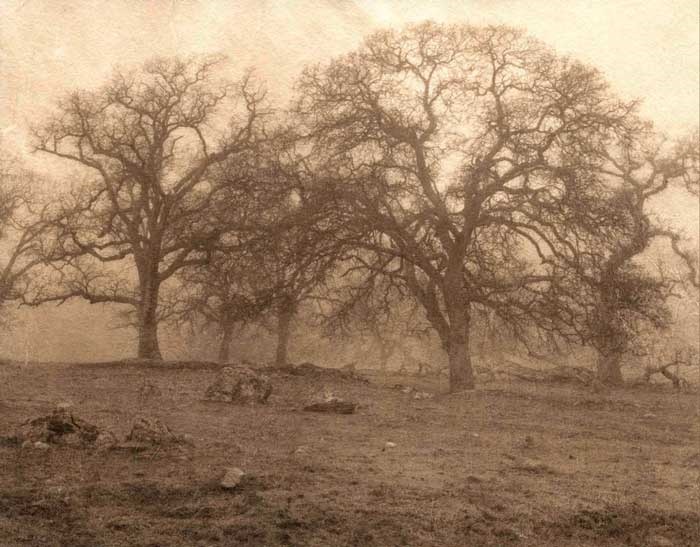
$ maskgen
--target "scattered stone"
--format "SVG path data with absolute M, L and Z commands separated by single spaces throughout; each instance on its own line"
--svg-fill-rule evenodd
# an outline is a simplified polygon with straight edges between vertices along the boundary
M 104 450 L 113 448 L 118 442 L 118 440 L 114 434 L 108 431 L 102 431 L 98 436 L 95 441 L 95 446 L 100 450 Z
M 302 409 L 305 411 L 325 413 L 348 414 L 354 414 L 358 404 L 340 400 L 333 400 L 331 401 L 314 403 L 307 405 Z
M 542 462 L 534 459 L 527 458 L 517 460 L 514 464 L 512 468 L 533 473 L 553 473 L 554 471 L 548 466 Z
M 265 403 L 272 392 L 272 384 L 267 376 L 246 367 L 223 367 L 212 385 L 208 387 L 205 393 L 205 399 L 212 401 L 245 404 Z
M 415 400 L 422 400 L 433 399 L 434 395 L 427 392 L 417 391 L 413 393 L 412 398 Z
M 180 442 L 189 446 L 193 446 L 195 445 L 194 438 L 189 434 L 183 434 L 179 436 Z
M 228 467 L 224 469 L 224 474 L 220 482 L 221 487 L 227 489 L 233 489 L 237 487 L 241 482 L 246 473 L 239 468 L 235 467 Z
M 651 419 L 656 418 L 656 415 L 654 413 L 648 412 L 643 415 L 642 418 L 647 419 Z
M 37 441 L 32 444 L 35 449 L 46 450 L 50 449 L 50 445 L 44 442 L 40 441 Z
M 683 462 L 683 466 L 686 467 L 691 467 L 696 468 L 700 467 L 700 452 L 693 454 L 686 458 Z
M 73 415 L 69 409 L 70 407 L 61 406 L 48 415 L 29 420 L 20 425 L 17 431 L 17 438 L 34 443 L 38 441 L 43 443 L 79 446 L 94 443 L 99 435 L 100 431 L 97 427 Z
M 139 397 L 143 399 L 149 399 L 147 398 L 157 397 L 161 395 L 161 391 L 156 385 L 146 382 L 139 387 L 138 393 Z
M 2 435 L 0 438 L 0 446 L 14 447 L 22 445 L 22 440 L 18 438 L 18 437 L 14 435 L 8 436 Z
M 673 547 L 674 544 L 672 540 L 660 535 L 654 535 L 649 538 L 649 544 L 655 547 Z
M 293 453 L 295 455 L 301 456 L 302 455 L 306 455 L 310 452 L 310 448 L 305 445 L 303 445 L 296 448 Z
M 339 402 L 343 400 L 328 389 L 324 389 L 315 395 L 309 400 L 309 404 L 318 403 L 328 403 Z
M 121 445 L 122 448 L 128 446 L 130 442 L 134 447 L 159 445 L 172 445 L 187 444 L 186 440 L 182 436 L 174 434 L 169 427 L 157 419 L 147 418 L 139 418 L 133 425 L 130 433 L 126 438 L 126 442 Z

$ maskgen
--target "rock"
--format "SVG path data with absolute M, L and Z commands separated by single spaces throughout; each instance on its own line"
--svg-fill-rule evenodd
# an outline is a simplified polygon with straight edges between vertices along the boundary
M 651 419 L 656 418 L 656 415 L 654 413 L 648 412 L 643 415 L 642 418 L 647 419 Z
M 512 467 L 516 469 L 533 473 L 552 473 L 554 472 L 550 467 L 543 463 L 537 460 L 529 458 L 524 458 L 516 461 Z
M 240 484 L 242 480 L 246 473 L 240 469 L 236 467 L 228 467 L 224 469 L 224 474 L 220 482 L 221 487 L 227 489 L 232 489 L 236 488 Z
M 171 431 L 169 427 L 157 419 L 147 418 L 139 418 L 133 425 L 131 431 L 127 437 L 124 446 L 130 445 L 137 446 L 162 445 L 176 445 L 185 443 L 182 436 L 176 435 Z
M 348 414 L 354 414 L 358 404 L 340 400 L 334 400 L 330 401 L 327 401 L 310 404 L 302 408 L 305 411 L 325 413 Z
M 672 540 L 660 535 L 654 535 L 649 538 L 649 545 L 656 547 L 673 547 L 674 544 Z
M 309 447 L 305 445 L 303 445 L 296 448 L 293 453 L 295 455 L 301 456 L 302 455 L 307 455 L 310 451 Z
M 413 388 L 409 386 L 404 386 L 400 389 L 402 393 L 407 394 L 411 393 L 412 392 L 414 388 Z
M 415 400 L 420 400 L 433 399 L 434 395 L 427 392 L 417 391 L 413 393 L 412 398 Z
M 34 443 L 38 441 L 50 444 L 59 444 L 77 446 L 94 443 L 100 433 L 97 427 L 77 417 L 69 411 L 69 407 L 61 406 L 48 415 L 29 420 L 20 425 L 16 436 L 20 439 Z
M 99 449 L 104 450 L 109 449 L 115 446 L 118 442 L 116 436 L 112 433 L 108 431 L 102 431 L 98 436 L 95 441 L 95 446 Z
M 194 438 L 189 434 L 183 434 L 179 437 L 181 443 L 187 445 L 191 447 L 195 446 Z
M 212 385 L 207 388 L 205 395 L 206 400 L 231 403 L 246 404 L 265 403 L 272 392 L 272 385 L 268 377 L 247 367 L 224 367 Z
M 156 385 L 149 383 L 144 383 L 139 389 L 138 393 L 141 398 L 145 399 L 153 397 L 157 397 L 161 395 L 161 391 Z
M 388 449 L 394 448 L 398 445 L 397 444 L 393 442 L 389 441 L 387 441 L 384 446 L 386 448 L 390 448 Z
M 50 449 L 50 445 L 44 442 L 40 441 L 37 441 L 32 444 L 33 448 L 42 450 L 46 450 Z

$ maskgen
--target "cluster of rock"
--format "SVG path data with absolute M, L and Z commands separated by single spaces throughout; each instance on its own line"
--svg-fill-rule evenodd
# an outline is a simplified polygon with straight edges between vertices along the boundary
M 207 389 L 205 393 L 205 399 L 211 401 L 244 404 L 266 403 L 272 392 L 272 386 L 269 377 L 247 367 L 223 367 L 214 382 Z
M 417 390 L 411 386 L 407 386 L 400 384 L 394 384 L 393 388 L 405 394 L 411 395 L 414 400 L 425 400 L 434 398 L 434 394 L 428 392 Z
M 100 449 L 146 449 L 154 446 L 192 444 L 191 438 L 186 435 L 175 435 L 168 426 L 156 419 L 138 418 L 123 443 L 111 432 L 100 428 L 76 416 L 67 405 L 60 405 L 49 414 L 25 421 L 17 429 L 15 435 L 16 442 L 25 448 L 48 449 L 52 446 L 68 446 L 80 448 L 94 447 Z
M 54 444 L 72 446 L 82 446 L 94 444 L 100 435 L 100 430 L 95 426 L 73 415 L 69 407 L 65 405 L 60 405 L 48 415 L 28 420 L 21 424 L 16 431 L 16 438 L 25 446 L 35 443 L 41 443 L 36 448 L 43 448 L 43 445 L 49 445 Z

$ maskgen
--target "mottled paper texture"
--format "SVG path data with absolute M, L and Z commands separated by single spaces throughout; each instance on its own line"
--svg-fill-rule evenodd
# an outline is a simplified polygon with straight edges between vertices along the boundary
M 699 490 L 700 284 L 698 255 L 700 230 L 700 16 L 696 0 L 0 0 L 0 547 L 633 547 L 695 547 L 700 545 Z

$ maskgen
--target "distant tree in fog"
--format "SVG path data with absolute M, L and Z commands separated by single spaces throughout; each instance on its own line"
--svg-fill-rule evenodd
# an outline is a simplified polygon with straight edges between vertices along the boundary
M 599 232 L 610 230 L 606 237 L 603 233 L 580 246 L 564 260 L 564 268 L 575 274 L 572 283 L 553 292 L 559 304 L 573 311 L 569 318 L 572 325 L 579 321 L 583 341 L 598 351 L 598 378 L 605 384 L 619 384 L 623 382 L 622 369 L 623 357 L 632 350 L 639 333 L 648 328 L 664 329 L 670 326 L 671 316 L 666 302 L 677 286 L 683 282 L 696 289 L 700 286 L 698 274 L 698 256 L 681 235 L 663 223 L 654 212 L 651 201 L 673 188 L 698 192 L 697 143 L 691 147 L 687 139 L 676 146 L 657 139 L 647 127 L 636 132 L 631 139 L 622 139 L 609 147 L 599 173 L 608 183 L 610 192 L 595 203 L 589 203 L 589 211 L 614 218 L 614 223 L 599 227 Z M 656 271 L 642 265 L 640 258 L 656 240 L 666 241 L 675 257 L 680 261 L 683 272 L 679 276 L 669 264 Z
M 231 254 L 216 252 L 206 265 L 182 269 L 178 276 L 181 288 L 175 306 L 179 309 L 172 317 L 180 325 L 186 324 L 196 329 L 199 324 L 205 329 L 214 328 L 220 337 L 218 359 L 222 363 L 227 363 L 230 358 L 230 348 L 235 328 L 259 320 L 272 305 L 274 300 L 274 287 L 261 262 L 250 256 L 245 256 L 241 253 Z
M 30 290 L 32 276 L 43 263 L 43 257 L 51 242 L 51 216 L 54 212 L 51 206 L 52 202 L 41 199 L 34 175 L 21 167 L 16 159 L 3 155 L 0 159 L 0 328 L 9 321 L 6 307 L 11 301 L 18 304 L 23 301 Z
M 234 183 L 246 177 L 246 166 L 261 131 L 264 93 L 248 75 L 235 85 L 215 80 L 218 59 L 195 59 L 159 58 L 148 62 L 136 70 L 117 70 L 105 85 L 93 91 L 76 91 L 58 103 L 56 115 L 35 130 L 37 150 L 83 167 L 89 181 L 76 184 L 70 197 L 62 201 L 64 216 L 57 225 L 59 245 L 47 259 L 60 265 L 61 286 L 50 287 L 35 296 L 34 303 L 80 297 L 92 303 L 108 302 L 132 306 L 136 311 L 138 331 L 138 357 L 161 358 L 158 340 L 158 308 L 161 286 L 183 268 L 206 263 L 225 227 L 210 221 L 209 210 L 227 189 L 213 179 L 212 172 L 221 162 L 238 160 L 238 168 L 227 183 Z M 128 259 L 129 268 L 120 266 Z

